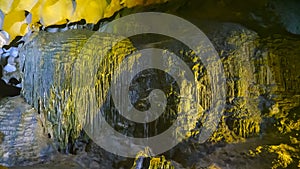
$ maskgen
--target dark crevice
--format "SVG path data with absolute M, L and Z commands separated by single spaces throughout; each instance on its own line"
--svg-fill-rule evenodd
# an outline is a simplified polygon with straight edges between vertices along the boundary
M 6 84 L 6 83 L 2 78 L 2 66 L 0 66 L 0 79 L 1 77 L 0 82 L 0 99 L 4 97 L 11 97 L 15 96 L 20 95 L 21 90 L 22 89 L 11 85 Z M 10 82 L 15 82 L 16 79 L 14 80 L 11 79 Z

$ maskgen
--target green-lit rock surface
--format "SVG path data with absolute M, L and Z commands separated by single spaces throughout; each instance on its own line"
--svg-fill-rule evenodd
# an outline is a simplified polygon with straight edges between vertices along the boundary
M 198 133 L 198 129 L 193 130 L 188 136 L 187 141 L 182 143 L 166 154 L 168 158 L 174 159 L 185 167 L 208 168 L 250 168 L 259 162 L 263 168 L 294 167 L 299 165 L 299 114 L 299 62 L 299 39 L 280 35 L 261 37 L 256 33 L 237 24 L 225 23 L 206 23 L 198 25 L 207 35 L 215 46 L 222 60 L 227 82 L 227 106 L 218 128 L 207 143 L 200 145 L 196 143 Z M 47 120 L 46 130 L 55 141 L 61 149 L 68 150 L 67 143 L 74 144 L 82 128 L 77 121 L 82 115 L 75 112 L 70 83 L 74 60 L 78 59 L 78 52 L 91 33 L 83 31 L 69 31 L 64 33 L 54 34 L 49 34 L 41 32 L 32 41 L 27 44 L 22 52 L 25 58 L 23 94 L 27 101 L 44 114 Z M 141 135 L 150 134 L 131 123 L 120 124 L 123 120 L 115 117 L 114 111 L 109 101 L 98 99 L 101 104 L 105 101 L 106 117 L 111 119 L 111 125 L 121 131 L 132 135 L 136 132 Z M 170 47 L 176 46 L 175 51 L 184 57 L 188 58 L 193 56 L 188 49 L 182 48 L 172 40 L 152 42 L 152 46 L 166 45 Z M 118 57 L 116 52 L 133 51 L 132 44 L 128 42 L 120 48 L 116 47 L 107 58 L 114 60 L 120 59 L 125 56 Z M 206 76 L 205 70 L 201 64 L 193 70 L 199 73 L 199 83 L 206 87 L 210 84 Z M 206 97 L 210 90 L 200 90 L 204 111 L 208 108 L 210 97 Z M 104 151 L 94 146 L 93 150 L 88 151 L 88 158 L 98 157 L 103 159 L 108 157 L 96 155 Z M 103 94 L 107 94 L 108 78 L 104 77 L 98 82 L 106 88 L 101 89 Z M 100 70 L 109 74 L 112 68 L 107 67 Z M 108 159 L 117 159 L 113 155 L 109 155 Z M 93 55 L 86 52 L 86 55 L 93 59 Z M 268 160 L 261 161 L 262 157 Z M 56 41 L 60 41 L 61 45 Z
M 78 55 L 82 46 L 87 39 L 87 38 L 91 36 L 93 32 L 87 31 L 69 31 L 69 32 L 54 34 L 44 32 L 40 32 L 39 35 L 33 36 L 33 38 L 23 49 L 20 55 L 24 68 L 23 95 L 25 100 L 43 114 L 47 120 L 47 124 L 45 125 L 45 129 L 50 136 L 60 145 L 56 146 L 66 150 L 69 139 L 74 140 L 79 136 L 80 126 L 78 130 L 78 120 L 74 113 L 74 109 L 73 108 L 74 104 L 71 99 L 70 92 L 71 87 L 70 85 L 74 61 Z
M 300 64 L 300 41 L 299 37 L 300 27 L 300 5 L 298 0 L 281 1 L 277 0 L 256 0 L 252 1 L 228 0 L 191 0 L 178 3 L 169 3 L 147 7 L 137 7 L 133 9 L 124 9 L 108 20 L 115 19 L 131 13 L 142 11 L 167 11 L 181 16 L 199 26 L 213 43 L 222 60 L 226 75 L 227 85 L 227 105 L 217 130 L 205 144 L 197 144 L 200 124 L 187 135 L 187 139 L 171 150 L 160 156 L 141 158 L 141 154 L 137 154 L 137 159 L 126 159 L 107 152 L 100 148 L 83 133 L 79 121 L 84 113 L 75 112 L 76 103 L 72 93 L 70 84 L 75 61 L 78 60 L 78 55 L 86 41 L 93 33 L 89 31 L 70 31 L 52 34 L 41 31 L 26 44 L 19 59 L 21 64 L 25 62 L 25 67 L 17 67 L 18 71 L 13 74 L 6 74 L 8 79 L 14 77 L 18 79 L 23 72 L 23 94 L 27 103 L 21 97 L 3 99 L 0 104 L 0 166 L 30 165 L 43 162 L 37 165 L 22 167 L 14 167 L 15 169 L 90 168 L 149 168 L 151 159 L 157 164 L 151 167 L 162 166 L 164 162 L 169 162 L 176 168 L 216 169 L 265 168 L 300 168 L 300 162 L 300 119 Z M 155 135 L 167 128 L 166 121 L 170 124 L 174 117 L 172 113 L 176 108 L 176 99 L 172 98 L 172 109 L 156 123 L 149 126 L 145 126 L 126 121 L 119 116 L 110 99 L 98 99 L 98 103 L 105 103 L 104 107 L 106 118 L 113 127 L 124 134 L 136 136 Z M 108 64 L 97 72 L 108 75 L 98 79 L 96 88 L 103 91 L 103 96 L 107 94 L 109 74 L 116 64 L 108 61 L 124 58 L 113 51 L 106 60 Z M 201 105 L 206 111 L 210 101 L 210 90 L 205 68 L 200 64 L 194 68 L 200 77 L 201 95 Z M 167 46 L 182 57 L 191 58 L 191 52 L 173 40 L 167 39 L 161 39 L 154 41 L 150 40 L 146 47 L 154 47 Z M 77 155 L 56 156 L 50 160 L 52 149 L 47 147 L 52 140 L 61 152 L 70 152 Z M 133 48 L 128 40 L 126 45 L 120 48 L 121 53 L 125 47 L 130 52 Z M 134 47 L 143 46 L 139 40 L 133 41 Z M 135 102 L 137 106 L 145 106 L 144 100 Z M 156 82 L 145 77 L 143 84 Z M 5 91 L 1 87 L 0 96 L 4 95 Z M 94 54 L 86 53 L 87 59 Z M 93 57 L 89 58 L 88 63 L 93 62 Z M 153 76 L 153 72 L 148 72 L 149 77 Z M 0 62 L 6 62 L 6 58 L 2 58 Z M 235 22 L 233 23 L 218 23 L 220 22 Z M 92 44 L 90 48 L 96 47 Z
M 203 145 L 195 145 L 199 148 L 186 153 L 180 147 L 190 145 L 189 141 L 179 145 L 169 154 L 169 158 L 173 158 L 185 167 L 192 166 L 230 168 L 249 168 L 267 156 L 269 160 L 257 166 L 266 167 L 278 167 L 297 166 L 299 162 L 299 157 L 297 153 L 299 149 L 299 119 L 298 115 L 299 97 L 299 63 L 295 60 L 299 59 L 299 39 L 277 35 L 262 38 L 255 32 L 236 24 L 205 23 L 199 25 L 214 44 L 222 60 L 227 80 L 227 106 L 218 129 L 209 140 L 207 149 L 203 149 Z M 48 118 L 49 125 L 48 129 L 61 145 L 66 146 L 66 143 L 74 141 L 79 135 L 78 133 L 80 129 L 73 120 L 77 116 L 70 111 L 65 111 L 65 116 L 57 110 L 64 110 L 63 105 L 68 106 L 67 97 L 60 97 L 60 93 L 70 87 L 66 85 L 60 85 L 65 87 L 44 88 L 44 93 L 48 88 L 50 98 L 41 97 L 38 93 L 27 95 L 28 91 L 33 91 L 31 88 L 24 86 L 24 95 L 27 100 L 32 100 L 33 105 L 38 108 L 38 102 L 35 98 L 50 99 L 54 103 L 44 112 Z M 43 53 L 44 47 L 50 44 L 40 39 L 67 38 L 63 43 L 65 47 L 73 43 L 76 36 L 80 36 L 82 44 L 87 36 L 81 34 L 75 31 L 71 31 L 58 35 L 47 35 L 40 34 L 38 41 L 32 41 L 31 44 L 43 42 L 40 47 L 26 46 L 24 52 L 27 58 L 27 52 L 32 50 L 40 52 L 44 56 L 48 56 L 47 52 Z M 64 69 L 58 66 L 53 67 L 44 72 L 52 78 L 44 77 L 42 72 L 37 71 L 44 65 L 37 64 L 34 71 L 43 79 L 59 78 L 61 84 L 66 84 L 61 76 L 70 73 L 71 69 Z M 58 53 L 53 54 L 63 59 L 76 57 L 76 51 L 73 56 L 71 52 L 80 49 L 80 42 L 69 48 L 62 48 L 56 45 Z M 125 128 L 113 120 L 111 124 L 117 126 L 120 131 L 127 131 L 137 132 L 134 125 Z M 152 43 L 156 46 L 163 45 L 172 46 L 173 40 Z M 60 128 L 52 124 L 59 123 L 58 118 L 63 117 L 65 122 Z M 201 79 L 204 84 L 209 84 L 204 71 L 204 75 Z M 178 48 L 178 53 L 189 53 L 184 49 Z M 197 138 L 197 129 L 190 133 Z M 233 153 L 232 158 L 226 157 L 229 151 Z M 47 104 L 40 104 L 40 108 L 46 108 Z M 192 162 L 183 157 L 195 158 Z M 226 160 L 241 161 L 240 163 L 230 162 Z M 61 60 L 53 60 L 55 64 Z M 203 102 L 210 100 L 208 96 Z M 107 114 L 108 118 L 115 115 Z M 219 147 L 221 143 L 227 146 Z M 270 131 L 277 131 L 271 135 Z M 38 59 L 33 60 L 29 59 L 35 63 Z M 35 86 L 39 89 L 40 83 Z M 58 91 L 53 93 L 53 88 Z M 282 138 L 274 141 L 277 137 Z M 204 109 L 208 107 L 203 104 Z M 27 69 L 25 65 L 25 75 Z M 66 102 L 61 102 L 64 98 Z M 109 113 L 110 108 L 106 109 Z M 39 54 L 34 56 L 38 58 Z M 69 108 L 65 110 L 73 110 Z M 201 154 L 205 154 L 204 158 Z
M 78 137 L 83 127 L 83 121 L 87 113 L 98 113 L 92 111 L 89 99 L 96 99 L 100 107 L 103 103 L 109 88 L 110 79 L 110 75 L 114 69 L 114 60 L 116 63 L 123 58 L 121 56 L 134 50 L 126 41 L 114 46 L 110 55 L 105 59 L 100 67 L 99 75 L 93 66 L 84 73 L 87 65 L 78 63 L 82 62 L 87 64 L 96 62 L 95 58 L 97 54 L 105 53 L 115 43 L 116 39 L 104 33 L 99 33 L 93 36 L 90 40 L 94 38 L 94 43 L 90 45 L 85 45 L 87 40 L 94 32 L 83 30 L 75 30 L 54 34 L 42 32 L 33 38 L 23 49 L 21 53 L 24 64 L 24 70 L 23 95 L 30 104 L 44 114 L 48 122 L 45 127 L 49 134 L 58 143 L 57 147 L 63 151 L 69 152 L 68 148 L 68 144 L 73 145 Z M 98 75 L 100 79 L 86 79 L 84 82 L 88 81 L 95 82 L 90 88 L 85 88 L 80 85 L 76 86 L 72 84 L 82 83 L 82 78 L 89 74 L 92 74 L 91 78 L 97 78 L 93 75 Z M 98 98 L 88 98 L 95 93 L 90 93 L 93 88 L 97 88 L 97 94 Z M 80 75 L 74 79 L 74 74 L 76 70 L 81 72 L 81 77 Z M 85 53 L 79 54 L 84 44 L 85 46 Z M 82 104 L 82 107 L 75 105 L 80 103 Z M 77 78 L 81 79 L 78 82 Z

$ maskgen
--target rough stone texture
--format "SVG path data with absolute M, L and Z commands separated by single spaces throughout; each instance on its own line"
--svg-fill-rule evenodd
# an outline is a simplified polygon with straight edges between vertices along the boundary
M 10 98 L 5 98 L 0 101 L 0 141 L 0 164 L 6 166 L 25 165 L 38 163 L 46 160 L 50 157 L 53 150 L 51 144 L 48 139 L 43 130 L 43 121 L 42 117 L 38 114 L 36 110 L 26 103 L 23 98 L 19 97 L 12 97 Z
M 111 75 L 127 54 L 129 54 L 135 50 L 127 39 L 115 45 L 111 45 L 119 39 L 102 33 L 96 34 L 89 39 L 90 43 L 82 48 L 84 42 L 92 32 L 87 31 L 69 31 L 63 33 L 53 34 L 45 33 L 41 33 L 28 43 L 20 53 L 22 58 L 24 58 L 24 68 L 23 95 L 28 102 L 45 114 L 49 122 L 47 125 L 48 132 L 59 144 L 59 148 L 68 152 L 68 143 L 73 144 L 78 137 L 82 128 L 80 121 L 86 116 L 94 117 L 100 108 L 104 109 L 105 116 L 113 127 L 118 128 L 118 130 L 131 136 L 135 134 L 139 136 L 149 136 L 148 133 L 155 134 L 158 129 L 160 133 L 167 126 L 162 122 L 166 121 L 168 125 L 173 120 L 177 110 L 176 104 L 169 103 L 171 108 L 167 109 L 167 113 L 159 119 L 159 122 L 153 122 L 146 127 L 142 124 L 135 124 L 121 117 L 111 103 L 109 89 L 112 76 Z M 193 63 L 193 55 L 189 55 L 189 51 L 185 51 L 181 57 L 187 59 L 194 72 L 199 72 L 201 68 L 196 66 L 200 61 Z M 187 119 L 183 114 L 177 117 L 181 118 L 182 128 L 188 128 L 192 129 L 196 124 L 188 123 L 192 119 Z M 201 77 L 196 87 L 199 93 L 208 93 L 209 89 L 202 88 L 205 82 Z M 154 84 L 158 81 L 145 79 L 145 83 L 137 84 L 140 88 L 134 90 L 141 91 L 143 84 Z M 166 93 L 171 92 L 176 93 L 177 89 L 173 89 L 163 83 L 159 87 L 167 88 Z M 209 97 L 206 99 L 201 99 L 204 107 L 208 109 Z M 95 60 L 100 62 L 99 70 L 95 70 Z M 96 121 L 91 121 L 91 128 L 97 125 L 98 120 L 92 119 Z M 103 53 L 108 53 L 106 58 L 98 58 Z M 134 100 L 142 99 L 140 95 L 134 95 Z M 92 105 L 90 99 L 96 100 L 97 105 Z M 74 71 L 79 71 L 81 72 L 74 77 Z M 96 97 L 93 97 L 93 89 L 95 87 Z M 167 79 L 163 74 L 160 79 Z M 90 87 L 89 82 L 96 83 Z M 79 52 L 85 53 L 79 56 Z M 153 72 L 147 73 L 153 76 Z M 166 80 L 173 84 L 172 80 Z M 113 46 L 110 51 L 109 46 Z M 150 128 L 149 131 L 145 128 Z
M 259 157 L 268 157 L 263 167 L 274 167 L 297 166 L 299 159 L 298 153 L 299 145 L 299 107 L 299 64 L 298 60 L 300 53 L 299 49 L 300 41 L 296 38 L 277 35 L 262 38 L 254 32 L 237 24 L 227 24 L 211 23 L 200 26 L 214 44 L 222 59 L 227 79 L 227 106 L 218 129 L 210 139 L 210 143 L 221 144 L 225 142 L 227 146 L 219 148 L 214 146 L 208 147 L 196 144 L 196 151 L 190 148 L 186 149 L 180 149 L 188 146 L 183 143 L 178 146 L 170 156 L 185 167 L 196 166 L 200 168 L 218 167 L 225 168 L 235 168 L 250 167 L 259 161 Z M 63 78 L 71 72 L 73 67 L 58 64 L 64 59 L 76 58 L 76 52 L 81 43 L 85 42 L 86 35 L 70 31 L 64 34 L 54 35 L 40 35 L 26 46 L 23 55 L 34 56 L 35 59 L 25 60 L 25 72 L 24 97 L 34 106 L 45 114 L 49 122 L 47 126 L 48 132 L 60 143 L 62 148 L 66 148 L 66 143 L 71 142 L 79 136 L 78 132 L 81 128 L 77 126 L 76 120 L 79 116 L 72 110 L 74 102 L 70 102 L 68 82 L 69 78 Z M 108 116 L 112 119 L 112 126 L 119 127 L 119 131 L 134 132 L 137 126 L 128 123 L 130 127 L 123 127 L 117 122 L 124 122 L 118 118 L 115 118 L 114 110 L 108 110 Z M 204 72 L 200 83 L 210 86 L 204 70 L 201 66 L 196 70 Z M 49 56 L 49 51 L 54 58 L 53 63 L 44 62 L 47 58 L 39 59 L 41 56 Z M 154 46 L 160 43 L 171 47 L 175 42 L 167 40 L 162 42 L 155 42 Z M 185 57 L 191 57 L 188 50 L 177 48 L 179 53 L 187 53 Z M 63 40 L 63 48 L 54 42 L 51 38 Z M 207 107 L 205 103 L 209 103 L 209 97 L 205 98 L 202 103 L 205 110 Z M 253 150 L 255 158 L 251 162 L 249 150 Z M 279 143 L 271 141 L 278 136 L 285 139 L 278 139 Z M 226 157 L 229 151 L 233 151 L 233 157 Z M 99 84 L 108 85 L 106 78 Z M 194 158 L 194 162 L 187 160 L 187 156 Z M 103 72 L 110 72 L 110 68 L 106 67 Z M 227 160 L 233 161 L 237 160 L 241 163 L 231 163 Z M 60 123 L 63 117 L 64 125 L 55 125 Z M 197 129 L 191 136 L 197 137 Z M 79 43 L 72 42 L 79 37 Z M 31 90 L 32 83 L 37 89 Z M 92 154 L 102 152 L 93 150 Z M 109 55 L 114 60 L 116 55 Z M 269 133 L 276 131 L 275 136 Z M 36 74 L 33 79 L 31 73 Z M 111 106 L 108 100 L 107 107 Z M 203 157 L 208 155 L 211 159 Z M 252 136 L 256 141 L 252 142 Z M 248 159 L 246 163 L 241 161 Z M 47 66 L 39 63 L 49 64 Z M 228 144 L 235 142 L 239 144 Z M 56 84 L 51 88 L 51 84 Z M 222 155 L 222 159 L 217 158 Z M 108 92 L 104 91 L 102 95 Z
M 95 56 L 101 52 L 107 52 L 109 46 L 113 46 L 113 38 L 105 34 L 97 35 L 93 44 L 87 46 L 84 54 L 79 56 L 82 48 L 89 37 L 95 32 L 83 30 L 82 31 L 74 30 L 54 34 L 41 32 L 30 41 L 23 49 L 20 53 L 21 60 L 24 64 L 23 89 L 22 93 L 27 102 L 44 114 L 48 121 L 46 128 L 49 134 L 55 141 L 61 151 L 69 152 L 68 142 L 73 146 L 82 129 L 82 123 L 79 122 L 85 117 L 87 111 L 92 111 L 90 106 L 89 89 L 83 93 L 79 93 L 78 90 L 81 90 L 81 86 L 78 87 L 72 86 L 74 82 L 74 74 L 75 70 L 85 70 L 85 65 L 77 63 L 80 62 L 95 63 Z M 108 76 L 104 76 L 104 79 L 97 81 L 96 86 L 102 84 L 99 94 L 103 97 L 98 97 L 98 102 L 103 103 L 109 86 Z M 115 47 L 117 52 L 107 58 L 118 56 L 121 60 L 125 48 L 126 44 L 121 43 L 121 47 Z M 112 69 L 109 65 L 112 60 L 106 59 L 103 64 L 103 73 L 111 73 Z M 90 71 L 97 73 L 92 67 L 81 74 L 84 76 L 91 74 Z M 85 106 L 81 107 L 75 106 L 81 101 Z M 81 79 L 75 82 L 82 83 Z M 80 74 L 77 78 L 83 78 Z M 117 49 L 121 49 L 118 53 Z M 128 52 L 133 51 L 128 49 Z
M 200 145 L 195 142 L 199 129 L 194 130 L 187 142 L 183 142 L 171 151 L 166 153 L 167 160 L 172 159 L 176 168 L 229 168 L 300 168 L 299 152 L 300 148 L 299 134 L 300 126 L 299 114 L 300 110 L 300 76 L 299 72 L 300 68 L 300 42 L 299 37 L 293 37 L 287 34 L 299 34 L 300 26 L 299 2 L 295 0 L 282 2 L 278 0 L 258 0 L 247 2 L 236 0 L 193 0 L 180 7 L 176 7 L 181 15 L 193 21 L 206 20 L 230 21 L 243 24 L 257 32 L 252 31 L 237 24 L 204 23 L 198 25 L 209 37 L 218 51 L 223 61 L 227 79 L 227 106 L 218 129 L 207 143 Z M 27 100 L 46 117 L 45 132 L 59 144 L 57 146 L 74 153 L 73 148 L 68 148 L 67 143 L 78 144 L 77 139 L 81 127 L 77 125 L 76 115 L 72 109 L 74 104 L 70 99 L 68 84 L 64 82 L 72 70 L 72 66 L 66 65 L 63 61 L 76 58 L 77 51 L 91 34 L 73 31 L 46 37 L 42 35 L 30 42 L 29 48 L 38 47 L 33 50 L 29 49 L 24 52 L 29 59 L 25 70 L 27 83 L 23 93 Z M 28 168 L 118 168 L 122 167 L 129 168 L 133 161 L 117 157 L 104 151 L 94 143 L 90 143 L 86 153 L 74 157 L 64 158 L 60 156 L 48 164 Z M 134 124 L 126 122 L 116 116 L 107 100 L 107 118 L 111 118 L 111 125 L 126 133 L 138 133 L 145 134 L 143 128 Z M 13 147 L 8 143 L 5 133 L 1 129 L 6 128 L 12 124 L 0 120 L 0 163 L 3 159 L 1 153 L 3 147 Z M 17 164 L 28 164 L 39 161 L 33 156 L 19 156 L 11 152 L 12 161 L 5 162 L 15 166 L 15 158 Z M 15 126 L 22 129 L 25 125 L 16 114 L 6 110 L 11 107 L 4 105 L 4 109 L 0 117 L 6 119 L 12 118 Z M 201 91 L 202 105 L 206 109 L 209 102 L 209 89 Z M 116 17 L 139 11 L 146 10 L 143 8 L 121 10 Z M 174 46 L 173 41 L 158 41 L 150 45 L 161 45 Z M 198 68 L 203 74 L 201 82 L 205 86 L 209 85 L 203 67 Z M 188 52 L 185 56 L 190 57 L 188 50 L 182 50 L 180 44 L 178 53 Z M 48 62 L 47 58 L 39 57 L 53 55 L 53 60 Z M 63 40 L 64 47 L 54 41 Z M 163 130 L 165 125 L 153 125 Z M 24 146 L 24 154 L 28 153 L 28 147 Z M 29 106 L 22 101 L 20 107 Z M 274 33 L 281 33 L 286 35 L 271 35 Z M 37 136 L 31 136 L 29 137 L 35 140 Z M 9 129 L 11 133 L 15 133 L 13 129 Z M 68 160 L 71 164 L 63 164 Z M 149 9 L 157 10 L 156 6 Z M 18 71 L 16 78 L 21 75 Z M 24 157 L 29 161 L 22 161 Z M 31 115 L 24 113 L 26 117 Z M 52 86 L 55 81 L 59 82 Z M 175 161 L 179 162 L 178 167 Z M 152 134 L 157 134 L 155 130 Z
M 254 32 L 237 25 L 231 24 L 211 25 L 200 26 L 207 34 L 212 41 L 222 57 L 227 78 L 228 90 L 227 89 L 228 105 L 221 122 L 219 128 L 211 138 L 211 142 L 220 142 L 213 146 L 204 147 L 200 145 L 188 148 L 183 145 L 179 145 L 173 156 L 181 164 L 185 166 L 194 166 L 197 168 L 207 168 L 214 163 L 221 168 L 294 168 L 299 167 L 299 125 L 299 106 L 300 102 L 299 97 L 299 68 L 300 64 L 299 60 L 300 52 L 298 47 L 300 42 L 299 38 L 280 35 L 275 35 L 261 38 Z M 190 149 L 191 153 L 183 153 L 185 149 Z M 233 144 L 221 144 L 224 142 L 236 142 Z M 191 160 L 183 160 L 186 156 L 190 156 Z M 254 136 L 259 134 L 259 138 Z
M 270 91 L 271 80 L 269 83 L 263 82 L 258 82 L 255 77 L 263 73 L 262 71 L 257 70 L 256 61 L 261 57 L 259 51 L 259 37 L 256 33 L 237 24 L 228 23 L 222 24 L 212 23 L 209 27 L 205 26 L 203 29 L 214 44 L 215 47 L 218 51 L 222 60 L 226 77 L 227 87 L 227 107 L 221 122 L 219 130 L 221 132 L 216 132 L 211 139 L 213 141 L 219 141 L 224 140 L 227 142 L 233 142 L 243 138 L 246 138 L 253 135 L 257 135 L 260 131 L 261 115 L 261 111 L 259 106 L 260 98 L 259 96 L 267 92 L 260 89 L 265 88 Z
M 70 85 L 74 61 L 78 55 L 82 46 L 93 33 L 90 31 L 66 31 L 68 32 L 54 34 L 52 33 L 40 32 L 39 35 L 34 35 L 29 43 L 24 46 L 20 53 L 20 58 L 23 64 L 21 69 L 24 69 L 23 79 L 24 77 L 22 93 L 26 101 L 41 112 L 46 117 L 47 121 L 45 127 L 48 134 L 56 143 L 58 148 L 63 151 L 68 149 L 67 144 L 70 141 L 75 140 L 79 135 L 81 129 L 77 129 L 78 121 L 78 116 L 75 117 L 73 105 L 70 94 Z
M 158 168 L 171 169 L 175 169 L 174 163 L 170 162 L 172 161 L 165 160 L 167 159 L 163 156 L 157 157 L 151 157 L 149 149 L 145 149 L 145 150 L 138 153 L 137 154 L 133 165 L 131 169 L 135 169 L 150 168 Z M 178 164 L 176 167 L 177 168 L 179 168 Z

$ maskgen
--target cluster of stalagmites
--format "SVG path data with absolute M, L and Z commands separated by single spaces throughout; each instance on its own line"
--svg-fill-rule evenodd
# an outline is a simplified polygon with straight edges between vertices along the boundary
M 219 54 L 223 64 L 227 85 L 226 106 L 218 128 L 210 138 L 208 142 L 239 142 L 253 136 L 257 136 L 263 133 L 267 133 L 271 126 L 284 134 L 292 133 L 295 143 L 298 136 L 294 135 L 299 129 L 299 122 L 296 117 L 292 117 L 291 110 L 299 106 L 300 78 L 296 71 L 300 69 L 298 59 L 300 42 L 296 39 L 283 37 L 279 35 L 266 38 L 262 38 L 254 32 L 236 24 L 227 23 L 223 24 L 216 23 L 204 27 L 203 30 L 211 40 Z M 0 145 L 9 149 L 0 149 L 0 159 L 15 158 L 14 163 L 3 159 L 0 164 L 11 165 L 19 164 L 17 158 L 21 156 L 16 152 L 25 152 L 29 149 L 37 154 L 30 156 L 22 156 L 23 161 L 41 162 L 43 146 L 32 145 L 32 142 L 46 142 L 44 137 L 50 137 L 49 140 L 53 141 L 55 146 L 62 151 L 70 151 L 70 147 L 74 146 L 82 130 L 80 119 L 86 114 L 75 110 L 75 97 L 72 91 L 72 74 L 74 62 L 78 59 L 80 51 L 87 40 L 94 32 L 83 30 L 73 30 L 60 33 L 52 34 L 44 32 L 40 32 L 29 42 L 22 49 L 20 53 L 20 66 L 17 70 L 23 73 L 23 90 L 22 95 L 27 103 L 20 98 L 9 98 L 8 102 L 18 101 L 19 106 L 27 108 L 7 107 L 0 111 L 1 124 L 0 129 Z M 96 81 L 98 86 L 98 96 L 109 95 L 108 90 L 111 72 L 121 61 L 121 57 L 125 58 L 124 52 L 128 54 L 135 49 L 127 38 L 108 53 L 109 60 L 103 66 L 98 74 L 100 81 Z M 210 92 L 210 83 L 202 64 L 193 67 L 193 72 L 202 72 L 198 79 L 201 102 L 204 111 L 209 109 L 210 97 L 206 97 Z M 120 129 L 118 130 L 129 132 L 140 131 L 135 125 L 122 120 L 118 117 L 114 117 L 114 111 L 108 111 L 107 117 L 111 118 L 111 125 Z M 89 46 L 91 53 L 84 53 L 92 60 L 96 49 L 103 49 L 99 47 Z M 111 45 L 113 41 L 105 39 L 99 42 L 97 46 L 104 46 Z M 190 137 L 197 137 L 198 133 L 197 124 L 187 124 L 195 127 Z M 176 49 L 186 57 L 191 57 L 191 52 L 181 49 Z M 97 103 L 104 103 L 107 107 L 111 107 L 109 101 L 98 98 Z M 26 136 L 21 144 L 18 140 L 24 138 L 24 133 L 29 132 L 27 125 L 31 127 L 31 134 Z M 14 148 L 7 146 L 10 139 L 15 141 Z M 173 41 L 165 42 L 171 47 Z M 9 120 L 10 118 L 14 119 L 14 126 Z M 36 109 L 30 109 L 28 103 Z M 17 125 L 21 130 L 14 130 Z M 179 119 L 183 121 L 189 121 L 189 119 Z M 101 33 L 96 36 L 105 36 Z M 125 125 L 119 125 L 124 121 Z

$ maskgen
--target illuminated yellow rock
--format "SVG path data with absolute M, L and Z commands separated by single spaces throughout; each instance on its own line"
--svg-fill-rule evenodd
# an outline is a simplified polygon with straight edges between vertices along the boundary
M 73 6 L 72 1 L 60 0 L 45 0 L 41 3 L 41 7 L 40 20 L 42 24 L 42 25 L 47 26 L 56 24 L 58 25 L 67 23 L 67 18 L 68 20 L 71 16 L 73 11 Z
M 10 41 L 14 39 L 17 35 L 24 36 L 28 31 L 28 24 L 26 23 L 25 16 L 25 11 L 10 11 L 9 13 L 5 15 L 3 27 L 3 29 L 9 33 L 10 37 Z
M 11 9 L 12 5 L 14 1 L 15 0 L 0 0 L 0 8 L 6 15 Z
M 72 1 L 70 0 L 0 0 L 0 9 L 4 12 L 5 16 L 4 25 L 7 25 L 2 29 L 9 33 L 10 37 L 8 44 L 18 35 L 23 36 L 28 32 L 27 28 L 23 21 L 25 17 L 25 11 L 29 12 L 32 16 L 31 23 L 28 23 L 31 31 L 39 30 L 33 27 L 38 26 L 38 21 L 45 27 L 53 25 L 58 25 L 65 24 L 68 22 L 77 22 L 84 18 L 86 22 L 96 24 L 100 19 L 105 18 L 111 17 L 115 13 L 124 8 L 131 8 L 137 6 L 144 6 L 153 4 L 158 3 L 163 3 L 168 0 L 149 0 L 145 1 L 139 0 L 113 0 L 109 3 L 105 0 L 89 0 L 91 1 L 81 0 Z M 24 14 L 20 14 L 23 12 Z
M 110 4 L 109 4 L 105 10 L 104 16 L 105 18 L 108 17 L 112 16 L 114 13 L 114 11 L 117 11 L 121 9 L 122 7 L 121 3 L 120 5 L 120 0 L 112 0 Z
M 31 11 L 32 9 L 39 0 L 14 0 L 14 6 L 15 6 L 14 10 L 22 10 Z
M 112 0 L 110 4 L 108 6 L 105 11 L 104 18 L 110 17 L 116 12 L 123 8 L 131 8 L 137 6 L 145 6 L 153 4 L 164 3 L 168 1 L 169 0 L 145 0 L 147 1 L 141 0 Z
M 8 168 L 0 165 L 0 169 L 8 169 Z
M 250 150 L 249 153 L 250 156 L 254 157 L 258 155 L 263 153 L 274 154 L 277 156 L 272 162 L 272 169 L 283 168 L 288 168 L 291 163 L 298 163 L 295 160 L 300 158 L 299 153 L 299 149 L 298 149 L 293 146 L 286 144 L 282 143 L 278 145 L 269 145 L 259 146 L 254 150 Z
M 286 168 L 289 164 L 293 162 L 292 154 L 290 153 L 297 153 L 300 151 L 292 147 L 285 144 L 281 144 L 279 145 L 275 145 L 269 146 L 269 151 L 278 155 L 278 160 L 276 160 L 275 159 L 273 167 L 274 169 L 280 167 Z
M 161 169 L 159 168 L 168 169 L 175 169 L 171 161 L 166 160 L 166 159 L 163 155 L 158 157 L 151 157 L 150 153 L 151 154 L 149 149 L 147 148 L 146 147 L 145 151 L 140 151 L 142 152 L 137 153 L 136 158 L 133 165 L 131 169 L 139 169 L 146 168 L 146 166 L 149 166 L 148 169 Z
M 37 23 L 40 21 L 41 11 L 41 3 L 43 3 L 39 0 L 38 1 L 33 7 L 30 11 L 31 15 L 32 15 L 31 22 L 32 23 L 29 23 L 30 30 L 35 31 L 39 30 L 39 28 L 41 25 Z
M 84 0 L 79 0 L 77 1 L 76 2 L 76 8 L 73 14 L 70 18 L 71 23 L 72 22 L 75 22 L 81 20 L 81 19 L 85 19 L 87 23 L 96 23 L 104 16 L 104 12 L 108 4 L 107 4 L 106 0 L 92 0 L 88 1 Z

